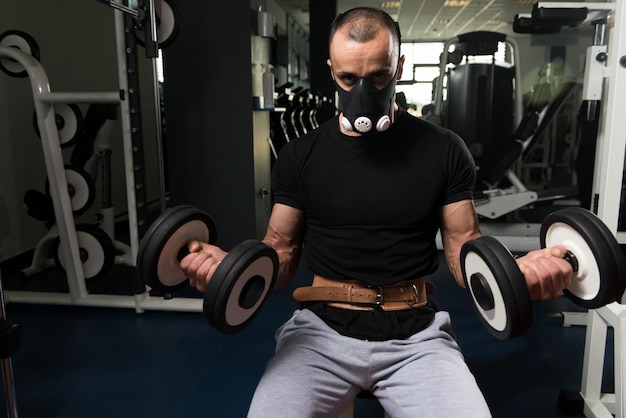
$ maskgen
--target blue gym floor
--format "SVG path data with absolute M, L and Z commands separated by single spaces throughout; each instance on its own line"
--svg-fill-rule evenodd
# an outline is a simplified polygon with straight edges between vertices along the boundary
M 23 326 L 22 346 L 12 357 L 19 417 L 105 418 L 244 417 L 256 384 L 274 348 L 273 332 L 297 306 L 291 298 L 291 291 L 299 285 L 306 284 L 311 275 L 303 262 L 296 278 L 288 288 L 273 292 L 266 306 L 249 327 L 234 335 L 223 335 L 208 326 L 201 313 L 150 311 L 140 314 L 131 309 L 36 305 L 11 303 L 7 305 L 7 316 Z M 505 342 L 494 339 L 479 321 L 464 290 L 456 285 L 441 257 L 440 269 L 430 278 L 438 287 L 433 298 L 437 306 L 452 313 L 455 334 L 496 418 L 546 418 L 565 417 L 556 405 L 561 389 L 580 390 L 585 327 L 563 327 L 560 312 L 579 310 L 564 298 L 535 304 L 535 322 L 530 334 Z M 1 265 L 5 289 L 26 289 L 47 286 L 57 291 L 65 287 L 63 276 L 55 269 L 27 279 L 20 279 L 16 272 L 30 263 L 29 257 L 18 257 Z M 108 276 L 89 286 L 92 293 L 127 291 L 133 272 L 129 266 L 115 266 Z M 382 417 L 382 411 L 375 401 L 363 399 L 356 402 L 356 417 Z M 612 341 L 608 341 L 603 391 L 612 391 Z M 196 293 L 186 291 L 185 297 L 201 297 Z

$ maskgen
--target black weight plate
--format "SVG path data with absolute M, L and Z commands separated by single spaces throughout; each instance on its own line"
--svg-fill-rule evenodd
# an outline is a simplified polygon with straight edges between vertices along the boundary
M 80 131 L 82 128 L 84 119 L 81 111 L 77 104 L 54 103 L 55 121 L 59 137 L 61 148 L 67 148 L 72 146 L 76 143 L 80 136 Z M 33 113 L 33 126 L 38 137 L 41 137 L 38 122 L 37 114 L 35 110 Z
M 79 216 L 81 215 L 90 208 L 94 201 L 96 192 L 94 183 L 90 175 L 82 168 L 68 164 L 65 164 L 65 174 L 72 211 L 75 216 Z M 46 179 L 45 186 L 46 195 L 50 196 L 50 188 L 49 179 Z
M 208 284 L 203 306 L 203 312 L 208 323 L 225 334 L 231 334 L 237 332 L 247 326 L 261 309 L 273 288 L 278 273 L 278 257 L 274 249 L 257 240 L 247 240 L 234 247 L 221 262 Z
M 591 212 L 583 208 L 573 207 L 551 213 L 543 221 L 540 233 L 540 240 L 542 248 L 562 244 L 576 257 L 578 264 L 578 271 L 574 272 L 571 285 L 563 293 L 579 306 L 589 309 L 595 309 L 620 299 L 626 285 L 625 281 L 626 267 L 623 254 L 618 242 L 605 224 Z
M 32 36 L 25 32 L 17 30 L 9 30 L 0 34 L 0 47 L 9 47 L 16 48 L 40 61 L 40 52 L 39 47 L 36 41 Z M 27 77 L 28 74 L 21 64 L 10 58 L 2 58 L 0 61 L 0 69 L 6 74 L 10 76 L 20 78 Z
M 213 244 L 217 238 L 217 229 L 211 217 L 200 209 L 186 205 L 180 205 L 166 210 L 150 226 L 142 239 L 140 244 L 136 263 L 139 275 L 145 284 L 158 291 L 165 293 L 172 293 L 187 286 L 188 279 L 180 268 L 178 256 L 180 250 L 186 247 L 191 240 L 196 240 Z
M 510 252 L 496 238 L 489 236 L 484 236 L 477 239 L 466 242 L 461 249 L 461 268 L 466 287 L 471 296 L 474 308 L 482 322 L 494 337 L 501 340 L 508 340 L 526 333 L 531 327 L 533 318 L 531 301 L 525 279 Z M 488 285 L 493 296 L 493 309 L 483 309 L 480 303 L 481 295 L 475 295 L 469 281 L 473 274 L 481 274 Z
M 78 224 L 75 227 L 81 260 L 85 281 L 94 281 L 103 277 L 110 271 L 114 264 L 115 258 L 115 247 L 113 242 L 106 232 L 97 226 L 89 224 Z M 65 272 L 65 258 L 60 243 L 59 236 L 55 241 L 54 260 L 57 266 L 61 271 Z

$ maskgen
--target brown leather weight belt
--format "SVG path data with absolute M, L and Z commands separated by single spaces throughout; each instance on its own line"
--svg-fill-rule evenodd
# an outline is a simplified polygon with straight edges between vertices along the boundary
M 418 308 L 424 306 L 427 302 L 427 295 L 434 292 L 436 286 L 422 278 L 401 281 L 392 285 L 379 287 L 369 286 L 354 280 L 335 280 L 315 275 L 311 286 L 297 288 L 293 293 L 294 299 L 300 302 L 306 302 L 321 301 L 330 306 L 345 309 L 371 311 L 376 307 L 380 308 L 385 311 L 394 311 Z

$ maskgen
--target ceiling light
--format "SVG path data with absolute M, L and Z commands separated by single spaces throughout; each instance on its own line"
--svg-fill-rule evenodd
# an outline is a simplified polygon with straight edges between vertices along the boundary
M 467 6 L 470 2 L 470 0 L 446 0 L 444 4 L 444 6 L 451 7 L 463 7 Z
M 381 8 L 386 9 L 395 8 L 399 8 L 401 4 L 401 1 L 383 1 L 381 4 Z

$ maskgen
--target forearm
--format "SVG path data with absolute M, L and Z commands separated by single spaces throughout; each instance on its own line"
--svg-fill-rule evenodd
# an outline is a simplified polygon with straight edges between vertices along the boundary
M 445 206 L 442 210 L 441 234 L 445 257 L 450 271 L 459 285 L 465 288 L 460 262 L 460 255 L 461 249 L 464 243 L 470 240 L 475 239 L 481 236 L 477 217 L 475 213 L 472 201 L 466 200 Z
M 481 234 L 478 232 L 467 234 L 463 236 L 458 236 L 453 238 L 442 232 L 442 237 L 444 244 L 444 253 L 448 267 L 457 282 L 461 287 L 465 287 L 460 261 L 460 254 L 463 243 L 472 239 L 478 238 Z
M 277 288 L 283 287 L 294 277 L 298 267 L 302 251 L 300 246 L 292 245 L 285 245 L 275 239 L 271 236 L 266 236 L 263 240 L 263 242 L 273 248 L 277 253 L 279 260 L 278 274 L 275 286 Z
M 279 260 L 279 264 L 278 275 L 275 287 L 279 288 L 285 286 L 294 276 L 297 270 L 301 256 L 302 250 L 304 219 L 304 215 L 302 211 L 284 205 L 278 204 L 274 206 L 263 242 L 273 248 L 277 253 Z
M 465 287 L 460 264 L 460 249 L 458 250 L 448 243 L 447 245 L 444 245 L 444 253 L 448 267 L 453 276 L 457 282 L 460 286 Z

